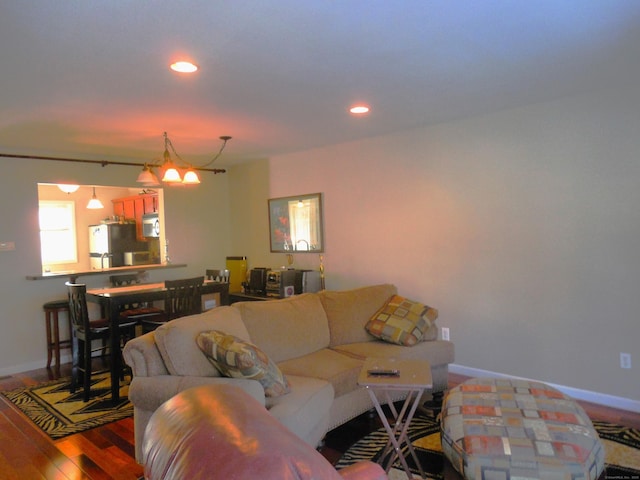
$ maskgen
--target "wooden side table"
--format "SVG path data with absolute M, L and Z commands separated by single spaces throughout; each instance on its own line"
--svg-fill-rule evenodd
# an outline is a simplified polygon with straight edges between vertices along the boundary
M 400 461 L 409 479 L 413 477 L 406 460 L 410 453 L 423 479 L 426 477 L 410 440 L 407 435 L 408 428 L 425 390 L 432 388 L 432 380 L 430 363 L 420 360 L 410 360 L 388 359 L 369 357 L 365 361 L 358 379 L 358 385 L 365 387 L 368 391 L 375 408 L 389 436 L 389 440 L 381 456 L 381 462 L 393 449 L 393 453 L 383 467 L 387 473 L 397 457 Z M 402 391 L 408 393 L 401 408 L 398 412 L 390 396 L 393 391 Z M 382 397 L 389 407 L 393 416 L 393 424 L 390 423 L 382 409 L 378 396 Z M 373 376 L 370 371 L 390 370 L 398 372 L 397 376 Z M 402 448 L 406 443 L 408 453 L 403 453 Z

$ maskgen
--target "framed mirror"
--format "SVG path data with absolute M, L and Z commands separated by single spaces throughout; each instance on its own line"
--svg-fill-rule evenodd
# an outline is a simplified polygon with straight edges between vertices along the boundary
M 322 208 L 322 193 L 317 193 L 287 197 L 268 199 L 270 234 L 270 251 L 276 253 L 319 253 L 324 252 L 324 242 Z

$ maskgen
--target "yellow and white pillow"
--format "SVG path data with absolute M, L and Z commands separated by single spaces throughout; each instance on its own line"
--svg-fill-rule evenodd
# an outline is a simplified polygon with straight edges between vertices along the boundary
M 288 393 L 290 389 L 289 382 L 277 366 L 263 351 L 253 344 L 242 340 L 237 337 L 215 330 L 199 333 L 196 340 L 198 346 L 207 358 L 224 376 L 236 378 L 247 378 L 259 381 L 263 387 L 267 397 L 275 397 Z
M 365 327 L 368 332 L 375 337 L 388 342 L 406 346 L 412 346 L 423 340 L 433 339 L 424 337 L 430 331 L 436 331 L 434 327 L 438 314 L 438 310 L 418 302 L 413 301 L 398 295 L 393 295 L 389 300 L 368 322 Z

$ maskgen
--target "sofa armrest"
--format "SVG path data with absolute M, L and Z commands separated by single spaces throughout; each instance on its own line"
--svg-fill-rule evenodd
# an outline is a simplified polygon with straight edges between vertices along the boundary
M 196 386 L 209 385 L 235 385 L 243 390 L 264 406 L 265 402 L 264 388 L 258 381 L 250 379 L 219 377 L 206 377 L 163 375 L 149 377 L 138 377 L 134 376 L 129 387 L 128 397 L 135 407 L 146 411 L 153 412 L 169 399 L 181 392 Z
M 150 332 L 130 340 L 125 345 L 123 352 L 123 356 L 126 363 L 131 368 L 134 377 L 148 377 L 162 375 L 167 375 L 168 371 L 157 347 L 155 341 L 154 332 Z

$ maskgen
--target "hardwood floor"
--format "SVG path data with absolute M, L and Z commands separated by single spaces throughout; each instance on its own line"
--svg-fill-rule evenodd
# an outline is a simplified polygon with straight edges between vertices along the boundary
M 134 461 L 134 446 L 133 419 L 129 418 L 81 433 L 72 435 L 53 441 L 35 426 L 4 397 L 0 395 L 0 478 L 8 480 L 64 479 L 77 480 L 137 479 L 143 475 L 143 468 Z M 0 379 L 0 391 L 36 384 L 57 378 L 55 374 L 44 369 L 37 370 Z M 70 376 L 70 365 L 62 365 L 61 376 Z
M 134 439 L 132 418 L 121 420 L 101 427 L 53 441 L 36 427 L 4 397 L 0 395 L 0 478 L 7 480 L 67 479 L 76 480 L 136 479 L 143 475 L 143 468 L 134 461 Z M 320 451 L 330 462 L 335 463 L 351 444 L 373 429 L 380 427 L 375 415 L 364 414 L 327 435 L 326 442 Z M 612 409 L 606 407 L 580 402 L 591 418 L 629 426 L 640 429 L 640 414 Z M 45 369 L 0 378 L 0 391 L 36 384 L 56 378 L 55 374 Z M 462 376 L 449 374 L 449 386 L 455 386 L 467 378 Z M 61 376 L 70 375 L 69 365 L 62 365 Z

